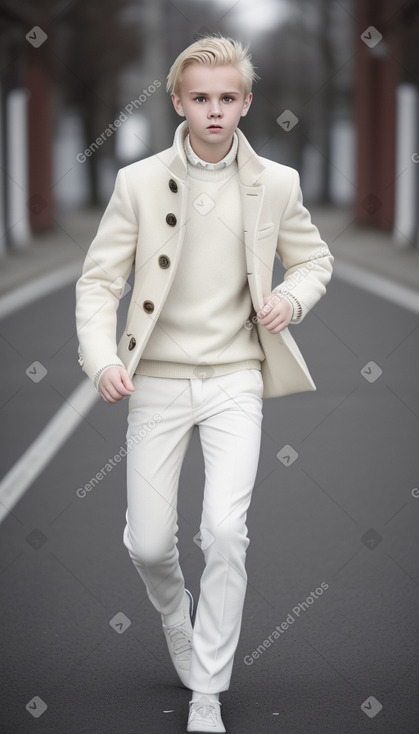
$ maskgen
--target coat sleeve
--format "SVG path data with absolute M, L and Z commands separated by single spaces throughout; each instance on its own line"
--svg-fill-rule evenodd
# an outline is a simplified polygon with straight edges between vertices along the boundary
M 124 366 L 117 354 L 116 331 L 118 305 L 134 262 L 138 235 L 138 222 L 129 195 L 124 169 L 120 169 L 117 174 L 113 192 L 99 225 L 97 233 L 90 246 L 85 259 L 81 276 L 76 284 L 76 324 L 79 343 L 79 364 L 93 382 L 106 365 L 117 365 Z
M 327 245 L 322 239 L 316 226 L 312 223 L 310 213 L 303 204 L 303 200 L 299 175 L 295 169 L 291 169 L 293 176 L 290 198 L 282 217 L 278 235 L 277 252 L 285 269 L 284 281 L 272 291 L 281 292 L 287 295 L 293 304 L 294 312 L 292 323 L 300 323 L 308 312 L 326 292 L 326 286 L 331 278 L 334 259 Z

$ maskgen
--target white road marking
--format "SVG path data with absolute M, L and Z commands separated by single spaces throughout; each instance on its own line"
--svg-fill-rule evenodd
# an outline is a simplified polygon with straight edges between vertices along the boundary
M 0 482 L 0 523 L 6 517 L 28 488 L 42 472 L 89 411 L 99 397 L 90 380 L 84 380 L 74 391 L 45 427 L 38 437 L 30 446 Z
M 82 263 L 71 263 L 55 271 L 20 286 L 19 286 L 9 293 L 0 296 L 0 319 L 7 317 L 7 316 L 37 300 L 46 296 L 64 286 L 76 281 L 81 274 L 82 270 Z
M 415 313 L 419 313 L 419 292 L 401 284 L 395 282 L 380 275 L 367 271 L 361 267 L 340 261 L 336 258 L 333 266 L 332 281 L 334 276 L 351 284 L 359 287 L 396 304 Z

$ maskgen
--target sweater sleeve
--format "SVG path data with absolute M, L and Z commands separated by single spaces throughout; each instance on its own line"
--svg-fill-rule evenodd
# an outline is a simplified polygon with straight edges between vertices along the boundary
M 120 169 L 117 174 L 112 195 L 99 224 L 97 233 L 90 246 L 85 259 L 81 276 L 76 284 L 76 322 L 79 345 L 79 363 L 83 370 L 96 385 L 105 365 L 117 365 L 124 366 L 117 354 L 116 332 L 117 320 L 117 309 L 134 261 L 138 235 L 138 222 L 130 200 L 124 169 Z

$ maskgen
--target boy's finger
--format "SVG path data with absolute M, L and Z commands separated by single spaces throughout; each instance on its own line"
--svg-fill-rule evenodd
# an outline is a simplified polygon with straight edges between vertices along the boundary
M 124 388 L 131 392 L 135 390 L 135 388 L 132 382 L 127 373 L 122 373 L 120 376 L 122 384 L 123 384 Z
M 269 313 L 264 315 L 261 319 L 259 319 L 265 326 L 269 324 L 278 317 L 279 313 L 276 313 L 275 309 L 272 309 Z
M 125 397 L 131 394 L 131 390 L 130 392 L 124 385 L 121 384 L 117 386 L 114 386 L 118 396 L 118 399 Z
M 106 402 L 110 403 L 115 402 L 115 400 L 111 395 L 108 390 L 104 389 L 102 389 L 101 392 L 102 397 Z

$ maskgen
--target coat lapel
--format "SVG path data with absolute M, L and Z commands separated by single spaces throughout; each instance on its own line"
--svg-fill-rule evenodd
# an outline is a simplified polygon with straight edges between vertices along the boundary
M 241 131 L 237 129 L 239 143 L 237 157 L 241 195 L 245 250 L 249 288 L 254 308 L 256 312 L 263 306 L 262 286 L 259 271 L 260 258 L 259 257 L 257 233 L 264 199 L 265 187 L 256 182 L 266 168 Z
M 261 281 L 259 271 L 259 260 L 257 234 L 264 195 L 264 186 L 247 186 L 240 184 L 243 218 L 245 251 L 249 288 L 254 308 L 256 312 L 263 306 L 263 298 Z

